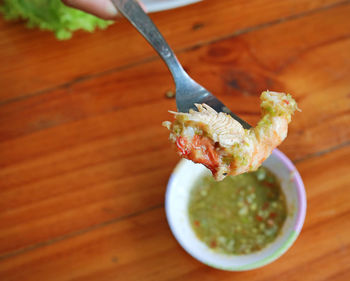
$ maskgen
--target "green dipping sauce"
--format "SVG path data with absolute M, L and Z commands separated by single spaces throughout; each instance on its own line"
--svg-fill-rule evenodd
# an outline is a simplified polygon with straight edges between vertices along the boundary
M 204 242 L 211 248 L 222 253 L 239 255 L 252 253 L 260 250 L 273 241 L 278 235 L 282 227 L 287 215 L 286 201 L 276 177 L 267 168 L 261 167 L 257 171 L 236 176 L 230 176 L 219 182 L 215 181 L 212 176 L 206 176 L 200 179 L 194 186 L 191 192 L 189 204 L 189 216 L 191 224 L 198 238 Z

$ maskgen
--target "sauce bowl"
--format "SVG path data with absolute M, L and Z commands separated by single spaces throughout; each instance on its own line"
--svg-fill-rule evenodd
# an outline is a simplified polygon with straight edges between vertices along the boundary
M 302 228 L 304 222 L 306 211 L 306 196 L 303 182 L 298 172 L 292 162 L 279 150 L 275 149 L 269 158 L 263 162 L 263 166 L 273 172 L 279 181 L 286 199 L 287 211 L 287 217 L 281 230 L 276 239 L 260 251 L 244 255 L 229 255 L 216 252 L 209 247 L 197 237 L 191 226 L 188 214 L 188 205 L 191 189 L 197 180 L 206 174 L 211 173 L 203 165 L 194 163 L 183 158 L 178 164 L 170 177 L 167 187 L 165 202 L 165 207 L 167 219 L 171 230 L 176 239 L 179 243 L 192 257 L 209 266 L 219 269 L 231 271 L 242 271 L 254 269 L 268 264 L 280 257 L 290 248 L 298 236 Z

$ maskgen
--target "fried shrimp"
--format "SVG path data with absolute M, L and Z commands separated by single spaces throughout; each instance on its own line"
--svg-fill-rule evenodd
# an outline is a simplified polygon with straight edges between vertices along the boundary
M 198 111 L 192 110 L 188 113 L 175 112 L 171 112 L 176 119 L 172 122 L 166 121 L 162 124 L 170 130 L 170 135 L 169 139 L 176 144 L 179 155 L 196 163 L 200 163 L 206 166 L 212 173 L 216 180 L 221 180 L 228 175 L 236 175 L 247 172 L 256 170 L 262 163 L 282 141 L 287 137 L 288 125 L 295 110 L 299 110 L 295 101 L 289 94 L 266 91 L 261 94 L 261 103 L 262 117 L 255 128 L 244 129 L 240 123 L 227 114 L 222 112 L 217 112 L 209 106 L 205 104 L 196 104 Z

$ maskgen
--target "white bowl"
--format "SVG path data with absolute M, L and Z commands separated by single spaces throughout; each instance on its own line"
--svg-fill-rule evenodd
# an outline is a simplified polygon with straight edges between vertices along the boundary
M 196 181 L 204 174 L 210 173 L 203 165 L 194 163 L 185 159 L 181 160 L 174 170 L 169 180 L 166 193 L 165 208 L 169 225 L 175 237 L 181 246 L 192 256 L 205 264 L 218 269 L 233 271 L 241 271 L 253 269 L 266 265 L 277 259 L 290 248 L 301 231 L 304 221 L 306 210 L 306 198 L 304 186 L 301 178 L 298 172 L 290 160 L 279 150 L 275 149 L 272 154 L 262 165 L 266 167 L 276 175 L 279 180 L 286 199 L 288 215 L 280 233 L 276 240 L 268 245 L 263 249 L 255 253 L 244 255 L 227 255 L 213 251 L 203 242 L 198 239 L 191 226 L 188 215 L 188 204 L 190 191 Z

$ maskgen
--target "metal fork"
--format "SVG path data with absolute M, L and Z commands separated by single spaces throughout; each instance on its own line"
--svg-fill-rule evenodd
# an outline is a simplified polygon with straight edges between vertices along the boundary
M 176 104 L 179 112 L 188 112 L 191 108 L 195 109 L 195 103 L 201 104 L 204 103 L 210 106 L 218 112 L 224 112 L 230 114 L 235 119 L 242 124 L 243 128 L 250 128 L 251 126 L 246 122 L 233 113 L 218 99 L 207 90 L 192 79 L 185 71 L 179 62 L 174 53 L 169 46 L 153 22 L 136 0 L 111 0 L 121 14 L 126 17 L 135 28 L 136 28 L 158 53 L 168 67 L 173 77 L 176 87 Z

